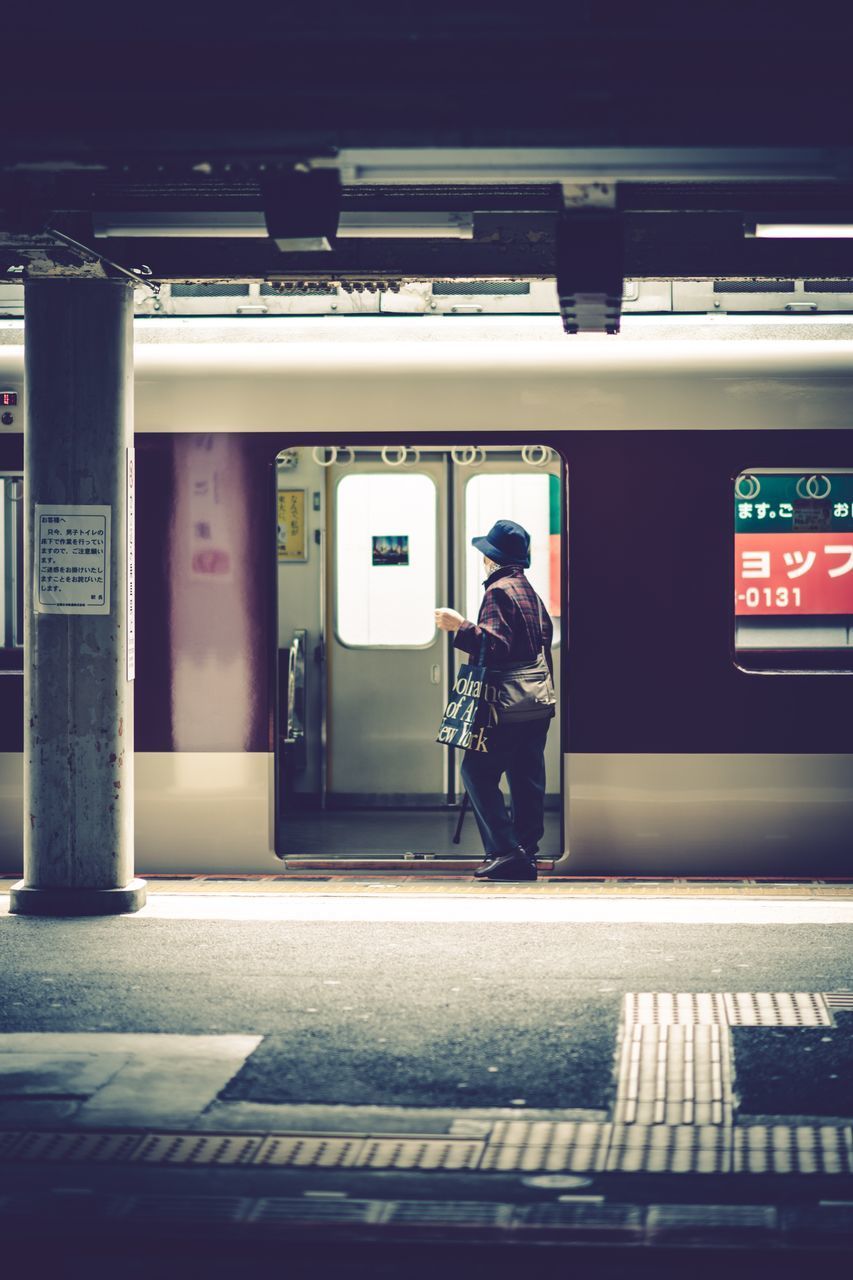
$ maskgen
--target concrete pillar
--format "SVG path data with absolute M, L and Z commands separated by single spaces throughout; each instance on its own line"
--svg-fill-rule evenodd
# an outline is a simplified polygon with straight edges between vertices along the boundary
M 145 884 L 133 877 L 133 685 L 128 676 L 128 453 L 132 440 L 132 284 L 98 280 L 44 279 L 25 285 L 25 492 L 26 506 L 24 878 L 11 889 L 11 911 L 35 915 L 94 915 L 138 910 L 145 903 Z M 106 527 L 110 549 L 104 566 Z M 107 570 L 97 582 L 98 563 Z

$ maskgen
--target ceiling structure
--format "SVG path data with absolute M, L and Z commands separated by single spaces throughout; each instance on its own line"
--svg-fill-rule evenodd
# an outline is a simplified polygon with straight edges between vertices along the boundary
M 568 331 L 618 328 L 622 280 L 848 280 L 853 276 L 853 239 L 754 236 L 754 223 L 853 224 L 853 115 L 845 6 L 823 0 L 796 7 L 759 0 L 721 0 L 707 8 L 681 1 L 569 0 L 558 11 L 534 0 L 520 8 L 474 0 L 430 4 L 385 0 L 358 5 L 329 0 L 315 19 L 295 4 L 242 4 L 225 19 L 190 3 L 165 7 L 154 0 L 132 37 L 117 26 L 116 5 L 82 4 L 52 23 L 18 14 L 3 28 L 7 47 L 28 52 L 4 64 L 4 109 L 0 118 L 0 281 L 38 276 L 131 276 L 156 282 L 241 280 L 296 283 L 555 278 Z

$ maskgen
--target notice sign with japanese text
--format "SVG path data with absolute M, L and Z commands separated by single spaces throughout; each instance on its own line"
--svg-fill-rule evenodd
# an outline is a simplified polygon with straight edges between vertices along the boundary
M 305 503 L 305 489 L 300 489 L 278 490 L 277 530 L 278 562 L 305 562 L 307 558 Z
M 79 613 L 106 615 L 110 613 L 110 549 L 111 509 L 109 505 L 36 504 L 34 531 L 35 554 L 34 577 L 35 612 L 48 614 Z
M 738 616 L 823 615 L 853 615 L 853 531 L 834 530 L 825 532 L 741 533 L 735 534 L 735 611 Z

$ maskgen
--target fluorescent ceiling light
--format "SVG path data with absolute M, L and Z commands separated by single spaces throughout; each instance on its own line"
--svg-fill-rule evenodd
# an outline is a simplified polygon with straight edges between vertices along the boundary
M 818 223 L 800 222 L 768 222 L 755 222 L 754 228 L 749 228 L 745 234 L 759 238 L 810 239 L 838 239 L 853 238 L 853 222 L 822 222 Z
M 118 237 L 122 238 L 185 237 L 239 237 L 266 238 L 268 234 L 263 212 L 200 212 L 159 212 L 107 213 L 94 215 L 94 231 L 97 238 Z
M 263 212 L 196 211 L 172 213 L 158 212 L 104 213 L 94 215 L 94 230 L 97 238 L 149 238 L 170 237 L 193 238 L 268 238 L 268 230 Z M 343 212 L 340 216 L 337 233 L 338 238 L 458 238 L 469 239 L 473 237 L 473 214 L 450 212 Z M 306 244 L 298 247 L 310 248 L 315 246 Z
M 341 213 L 338 231 L 338 237 L 383 238 L 452 238 L 473 239 L 473 213 L 440 212 L 426 213 L 400 212 L 393 213 L 367 212 Z
M 579 148 L 434 148 L 427 147 L 342 149 L 333 157 L 312 159 L 315 169 L 328 165 L 339 169 L 343 185 L 387 183 L 437 184 L 448 183 L 533 183 L 641 181 L 702 181 L 833 180 L 846 162 L 846 151 L 823 148 L 728 147 L 653 148 L 607 146 Z

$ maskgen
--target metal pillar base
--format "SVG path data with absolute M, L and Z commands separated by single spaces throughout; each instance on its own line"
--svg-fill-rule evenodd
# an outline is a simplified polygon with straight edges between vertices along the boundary
M 135 879 L 125 887 L 105 889 L 77 889 L 28 887 L 23 880 L 12 886 L 10 898 L 10 912 L 34 916 L 67 917 L 98 916 L 136 912 L 146 904 L 147 886 L 145 880 Z

